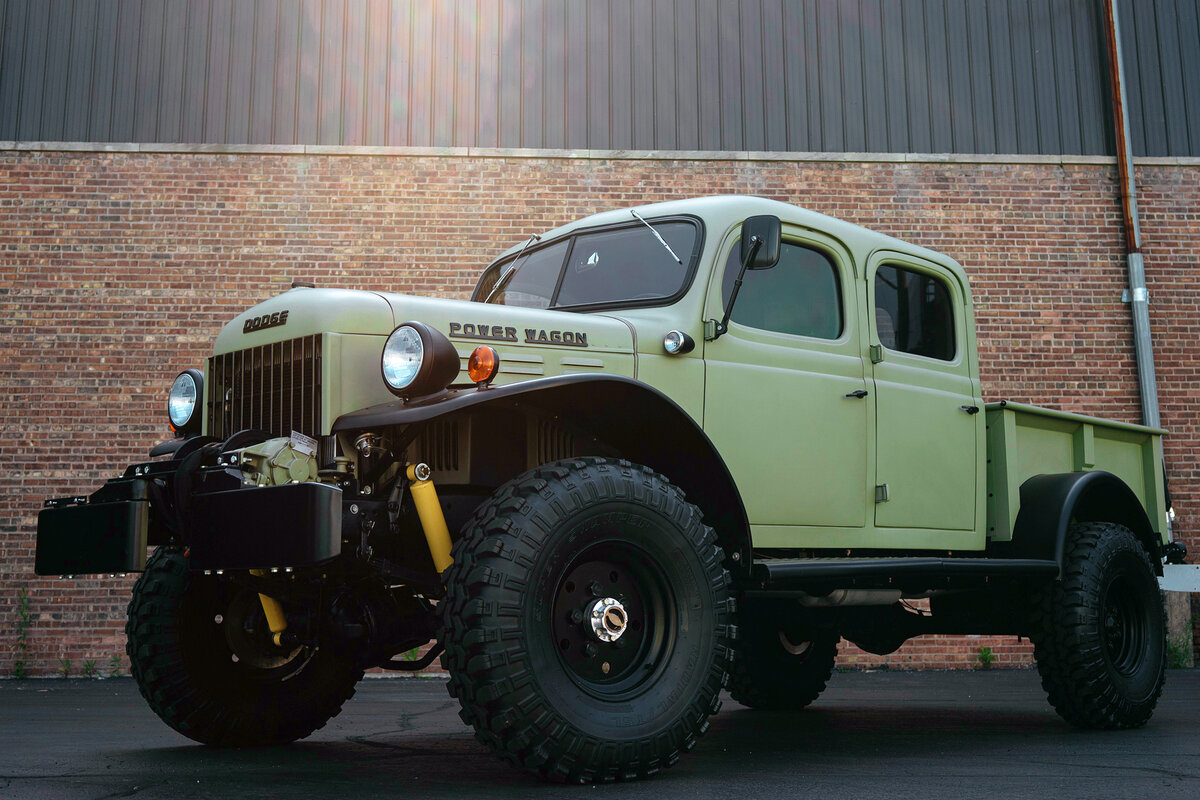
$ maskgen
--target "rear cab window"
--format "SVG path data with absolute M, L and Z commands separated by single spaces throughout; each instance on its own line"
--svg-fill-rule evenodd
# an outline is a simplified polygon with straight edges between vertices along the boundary
M 893 264 L 883 264 L 877 268 L 874 281 L 875 321 L 880 343 L 887 349 L 951 362 L 956 356 L 955 326 L 952 295 L 948 286 L 936 276 Z

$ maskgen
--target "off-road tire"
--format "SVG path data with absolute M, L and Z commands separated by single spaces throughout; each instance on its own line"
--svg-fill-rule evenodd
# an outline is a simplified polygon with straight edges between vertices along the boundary
M 1087 522 L 1074 525 L 1067 535 L 1063 577 L 1035 596 L 1030 620 L 1036 661 L 1049 702 L 1066 721 L 1079 727 L 1097 729 L 1135 728 L 1144 725 L 1152 714 L 1163 687 L 1166 656 L 1164 611 L 1155 572 L 1144 548 L 1129 529 L 1113 523 Z
M 798 711 L 813 703 L 825 688 L 833 670 L 840 638 L 835 631 L 820 629 L 809 629 L 790 624 L 767 609 L 747 609 L 744 602 L 739 620 L 736 656 L 730 671 L 729 689 L 732 699 L 742 705 L 756 709 Z
M 155 552 L 134 588 L 126 622 L 127 648 L 132 674 L 149 705 L 162 720 L 182 734 L 201 743 L 222 746 L 277 745 L 297 740 L 324 726 L 351 696 L 363 670 L 324 648 L 298 648 L 287 663 L 273 668 L 256 667 L 235 659 L 224 628 L 229 585 L 190 571 L 186 556 L 178 549 L 161 547 Z
M 674 764 L 708 728 L 707 718 L 718 710 L 734 631 L 730 579 L 714 534 L 679 490 L 651 469 L 624 461 L 581 457 L 545 465 L 506 483 L 478 508 L 453 549 L 454 563 L 445 573 L 446 598 L 441 602 L 443 665 L 450 675 L 449 693 L 460 701 L 462 719 L 475 728 L 477 738 L 509 763 L 550 780 L 593 782 L 644 777 Z M 628 612 L 625 647 L 593 640 L 571 612 L 609 594 L 621 596 Z M 589 644 L 597 650 L 593 658 L 584 657 Z M 596 672 L 611 661 L 611 672 Z

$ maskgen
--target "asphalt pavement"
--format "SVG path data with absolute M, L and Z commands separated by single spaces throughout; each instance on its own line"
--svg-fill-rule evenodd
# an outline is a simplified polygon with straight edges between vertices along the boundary
M 367 680 L 337 718 L 307 740 L 285 747 L 228 751 L 196 745 L 162 724 L 146 706 L 131 679 L 0 681 L 0 799 L 191 798 L 532 798 L 536 797 L 641 798 L 880 798 L 963 799 L 998 794 L 1005 798 L 1200 798 L 1200 670 L 1171 670 L 1157 713 L 1145 729 L 1115 732 L 1078 731 L 1062 722 L 1048 706 L 1033 670 L 972 672 L 852 672 L 835 674 L 825 694 L 809 710 L 796 714 L 747 710 L 728 699 L 696 750 L 675 767 L 648 781 L 614 785 L 571 787 L 544 784 L 505 765 L 475 741 L 439 679 Z

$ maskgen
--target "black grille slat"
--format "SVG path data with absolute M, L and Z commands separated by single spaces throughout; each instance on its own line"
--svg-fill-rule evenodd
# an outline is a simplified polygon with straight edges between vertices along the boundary
M 319 334 L 210 357 L 209 365 L 208 431 L 211 436 L 221 440 L 243 429 L 259 429 L 274 435 L 287 436 L 294 430 L 317 438 L 320 434 L 320 372 L 321 340 Z

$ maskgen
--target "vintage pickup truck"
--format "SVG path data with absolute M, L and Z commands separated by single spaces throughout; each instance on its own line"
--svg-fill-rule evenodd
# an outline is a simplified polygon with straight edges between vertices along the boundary
M 802 709 L 825 687 L 841 637 L 880 655 L 923 633 L 1029 636 L 1050 702 L 1072 724 L 1097 728 L 1138 727 L 1150 718 L 1163 684 L 1166 636 L 1157 576 L 1165 560 L 1181 560 L 1167 523 L 1160 430 L 981 398 L 971 293 L 965 271 L 949 257 L 800 208 L 755 197 L 709 197 L 605 212 L 529 238 L 485 268 L 470 302 L 302 286 L 253 307 L 224 327 L 204 368 L 181 371 L 169 393 L 168 416 L 177 436 L 89 496 L 48 501 L 39 518 L 36 560 L 40 575 L 142 571 L 127 612 L 128 656 L 142 692 L 161 719 L 196 741 L 221 745 L 280 743 L 305 737 L 338 712 L 366 668 L 420 669 L 440 655 L 464 718 L 496 755 L 544 777 L 578 782 L 639 777 L 672 765 L 705 731 L 727 683 L 734 699 L 751 707 Z M 429 643 L 423 658 L 399 657 Z

